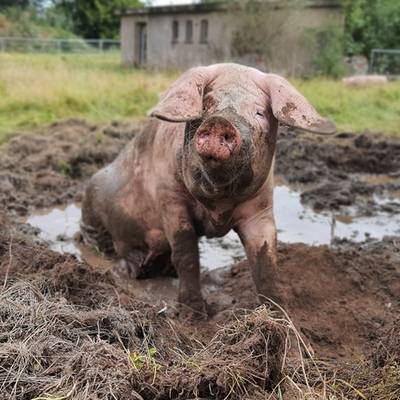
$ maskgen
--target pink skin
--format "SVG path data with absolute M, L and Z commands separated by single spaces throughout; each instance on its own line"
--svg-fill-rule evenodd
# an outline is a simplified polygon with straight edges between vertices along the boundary
M 234 64 L 219 64 L 208 67 L 196 67 L 182 75 L 162 96 L 151 115 L 163 121 L 151 119 L 141 134 L 134 139 L 111 165 L 98 172 L 88 184 L 82 210 L 82 233 L 87 242 L 93 243 L 93 232 L 109 232 L 117 253 L 137 276 L 161 256 L 171 252 L 171 260 L 177 270 L 180 280 L 178 301 L 197 311 L 205 312 L 200 286 L 198 236 L 221 237 L 233 229 L 237 231 L 245 248 L 254 280 L 256 293 L 279 301 L 280 297 L 274 283 L 277 272 L 276 257 L 276 232 L 273 213 L 273 164 L 278 122 L 316 133 L 329 134 L 334 132 L 334 125 L 321 117 L 302 95 L 283 78 Z M 138 252 L 144 253 L 138 266 Z

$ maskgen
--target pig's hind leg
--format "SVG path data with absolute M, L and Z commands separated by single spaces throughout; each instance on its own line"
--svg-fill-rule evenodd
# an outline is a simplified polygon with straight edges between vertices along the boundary
M 176 272 L 171 261 L 171 251 L 167 240 L 161 229 L 150 229 L 145 236 L 145 242 L 143 246 L 137 247 L 132 246 L 124 240 L 114 240 L 114 246 L 116 251 L 121 260 L 120 262 L 123 267 L 126 268 L 130 276 L 137 279 L 144 279 L 159 276 L 176 276 Z
M 91 187 L 88 187 L 85 196 L 82 207 L 82 215 L 80 225 L 80 238 L 85 245 L 94 249 L 99 252 L 106 254 L 114 254 L 114 249 L 113 242 L 110 234 L 103 224 L 99 215 L 97 212 L 92 200 L 92 192 Z

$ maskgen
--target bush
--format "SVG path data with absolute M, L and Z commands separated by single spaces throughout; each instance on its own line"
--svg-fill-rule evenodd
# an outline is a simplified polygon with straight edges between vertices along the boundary
M 313 60 L 314 75 L 337 78 L 346 74 L 347 69 L 343 61 L 344 49 L 344 36 L 342 31 L 336 26 L 330 26 L 323 30 L 313 31 L 309 36 L 309 41 L 317 48 L 316 55 Z
M 400 2 L 392 0 L 343 0 L 345 13 L 345 50 L 348 55 L 358 54 L 362 54 L 369 57 L 370 53 L 373 48 L 399 48 L 400 38 Z

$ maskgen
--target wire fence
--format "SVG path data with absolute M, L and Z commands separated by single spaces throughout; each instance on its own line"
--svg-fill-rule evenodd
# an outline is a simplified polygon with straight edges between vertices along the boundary
M 0 37 L 0 52 L 40 53 L 87 53 L 94 52 L 101 53 L 106 52 L 119 51 L 121 46 L 120 41 L 105 39 L 43 39 L 35 38 L 13 37 Z
M 374 73 L 383 74 L 393 76 L 400 76 L 400 49 L 373 49 L 370 54 L 369 67 L 369 73 L 373 74 Z

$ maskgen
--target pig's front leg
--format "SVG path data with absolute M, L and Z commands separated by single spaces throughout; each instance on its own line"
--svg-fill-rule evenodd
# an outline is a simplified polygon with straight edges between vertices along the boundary
M 171 248 L 172 261 L 177 271 L 179 279 L 179 289 L 178 302 L 201 314 L 206 314 L 205 303 L 201 295 L 200 280 L 199 250 L 198 245 L 198 237 L 192 225 L 190 217 L 184 205 L 174 205 L 170 202 L 164 214 L 164 227 L 167 238 Z
M 281 304 L 281 298 L 277 286 L 277 268 L 276 245 L 277 241 L 276 234 L 276 229 L 272 210 L 268 210 L 240 224 L 238 228 L 238 233 L 245 248 L 249 264 L 257 293 L 261 302 L 265 302 L 265 298 L 269 298 Z

